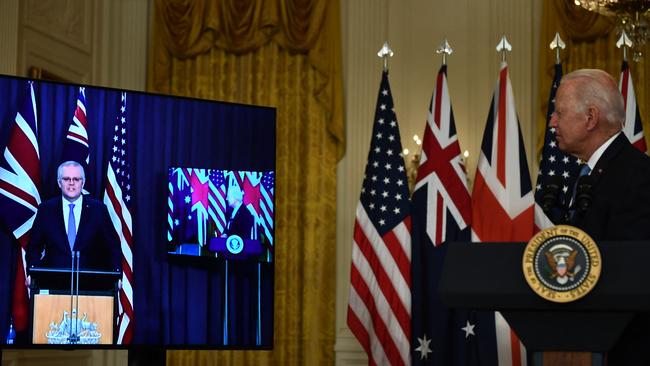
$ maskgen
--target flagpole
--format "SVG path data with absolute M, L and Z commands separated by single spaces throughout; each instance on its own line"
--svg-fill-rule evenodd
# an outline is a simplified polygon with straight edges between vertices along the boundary
M 623 49 L 623 61 L 627 61 L 627 52 L 629 47 L 630 49 L 633 45 L 633 43 L 624 30 L 623 30 L 621 35 L 620 37 L 617 41 L 616 46 Z
M 502 62 L 506 62 L 506 53 L 511 51 L 512 47 L 509 43 L 505 35 L 506 34 L 504 34 L 496 47 L 497 52 L 501 52 L 501 60 Z
M 438 54 L 442 54 L 442 65 L 446 65 L 447 63 L 447 55 L 451 55 L 453 52 L 453 50 L 449 44 L 447 39 L 445 38 L 440 46 L 436 49 L 436 53 Z
M 389 48 L 388 42 L 384 42 L 384 43 L 381 49 L 377 52 L 378 57 L 382 58 L 383 60 L 383 71 L 386 72 L 388 71 L 388 58 L 393 56 L 395 54 L 394 53 L 390 47 Z
M 553 40 L 549 45 L 549 48 L 556 51 L 556 64 L 560 64 L 561 62 L 560 53 L 561 49 L 565 49 L 566 45 L 560 37 L 559 31 L 558 33 L 557 31 Z

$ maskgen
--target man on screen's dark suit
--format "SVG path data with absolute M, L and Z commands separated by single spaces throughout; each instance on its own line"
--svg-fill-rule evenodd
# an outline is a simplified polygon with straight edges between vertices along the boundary
M 227 212 L 227 217 L 226 228 L 224 231 L 224 236 L 237 235 L 244 239 L 253 239 L 252 231 L 254 223 L 254 219 L 248 208 L 243 203 L 243 193 L 238 186 L 231 186 L 228 191 L 227 198 L 229 209 Z
M 591 170 L 587 179 L 591 182 L 591 203 L 586 210 L 572 212 L 570 223 L 588 233 L 595 241 L 650 240 L 650 158 L 632 146 L 622 131 L 625 115 L 623 98 L 613 78 L 603 70 L 576 70 L 563 78 L 557 92 L 554 111 L 549 125 L 554 128 L 560 149 L 586 162 Z M 650 365 L 650 353 L 646 350 L 650 342 L 650 317 L 646 314 L 635 317 L 613 349 L 608 354 L 608 365 Z
M 72 249 L 80 252 L 79 263 L 79 269 L 92 269 L 114 271 L 119 271 L 121 266 L 121 255 L 118 238 L 110 219 L 106 206 L 102 202 L 80 194 L 85 180 L 85 174 L 82 167 L 76 162 L 69 161 L 61 164 L 57 171 L 57 181 L 63 195 L 44 202 L 39 206 L 33 226 L 29 243 L 27 247 L 26 259 L 28 267 L 69 268 L 71 264 L 71 257 Z M 76 233 L 71 249 L 69 235 L 71 230 Z M 73 216 L 74 228 L 70 227 Z M 74 216 L 71 215 L 70 210 L 74 211 Z M 70 209 L 70 203 L 75 205 Z

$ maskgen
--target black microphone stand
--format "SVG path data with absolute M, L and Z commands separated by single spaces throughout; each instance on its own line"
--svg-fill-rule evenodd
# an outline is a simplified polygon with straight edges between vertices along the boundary
M 70 300 L 70 305 L 69 324 L 70 330 L 68 340 L 68 344 L 75 344 L 79 343 L 80 338 L 77 333 L 78 321 L 78 291 L 79 269 L 79 251 L 72 251 L 71 255 Z M 75 273 L 76 275 L 76 282 L 75 279 Z M 76 304 L 76 310 L 75 307 L 75 302 Z

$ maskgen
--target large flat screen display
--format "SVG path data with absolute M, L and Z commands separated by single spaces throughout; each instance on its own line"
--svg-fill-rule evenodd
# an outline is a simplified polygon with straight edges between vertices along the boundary
M 275 108 L 160 95 L 98 87 L 39 81 L 0 75 L 0 264 L 0 348 L 52 347 L 99 348 L 150 346 L 169 348 L 270 349 L 273 345 L 273 304 L 275 236 Z

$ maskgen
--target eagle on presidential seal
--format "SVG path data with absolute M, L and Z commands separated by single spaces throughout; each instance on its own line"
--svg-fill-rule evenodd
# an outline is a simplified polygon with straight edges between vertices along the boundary
M 549 265 L 552 270 L 551 278 L 556 280 L 558 284 L 563 285 L 569 281 L 573 281 L 576 274 L 581 270 L 581 266 L 575 264 L 576 258 L 578 251 L 575 250 L 568 245 L 564 244 L 558 244 L 551 247 L 545 254 Z

